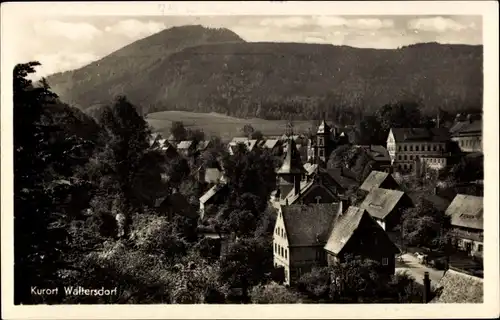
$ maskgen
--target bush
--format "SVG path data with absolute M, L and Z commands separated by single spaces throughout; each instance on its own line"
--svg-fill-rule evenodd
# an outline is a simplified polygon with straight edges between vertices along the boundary
M 302 300 L 298 294 L 291 291 L 285 287 L 274 282 L 264 285 L 258 285 L 253 287 L 250 293 L 252 303 L 257 304 L 273 304 L 271 303 L 279 304 L 302 303 Z

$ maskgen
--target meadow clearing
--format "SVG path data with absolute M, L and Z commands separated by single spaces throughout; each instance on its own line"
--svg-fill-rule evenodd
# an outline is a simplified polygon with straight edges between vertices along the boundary
M 241 130 L 246 124 L 250 124 L 256 130 L 260 131 L 267 136 L 282 135 L 285 131 L 287 126 L 288 120 L 268 120 L 256 118 L 246 119 L 242 119 L 216 113 L 200 113 L 181 111 L 164 111 L 147 114 L 146 119 L 155 132 L 161 133 L 166 139 L 170 134 L 170 128 L 173 122 L 178 121 L 182 121 L 186 128 L 203 130 L 207 136 L 215 135 L 219 136 L 224 140 L 229 140 L 237 136 L 242 136 Z M 314 121 L 293 121 L 294 132 L 303 133 L 314 126 Z

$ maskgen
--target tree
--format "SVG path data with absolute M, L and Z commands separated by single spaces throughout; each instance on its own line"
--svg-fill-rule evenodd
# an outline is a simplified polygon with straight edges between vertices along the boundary
M 78 192 L 85 183 L 72 179 L 72 173 L 87 160 L 86 153 L 87 141 L 76 135 L 68 135 L 49 109 L 60 103 L 44 79 L 35 86 L 27 77 L 34 72 L 38 62 L 16 65 L 13 71 L 14 111 L 14 259 L 15 266 L 14 275 L 14 303 L 19 304 L 56 302 L 60 297 L 53 296 L 45 297 L 31 295 L 30 287 L 51 288 L 61 285 L 59 271 L 68 264 L 71 259 L 70 235 L 67 231 L 69 224 L 79 215 L 82 203 L 75 206 Z
M 223 257 L 221 261 L 221 280 L 234 288 L 241 288 L 243 292 L 243 301 L 248 301 L 248 291 L 251 287 L 267 280 L 271 277 L 271 271 L 273 270 L 272 257 L 272 247 L 270 243 L 251 238 L 245 238 L 237 240 L 229 246 L 228 251 Z
M 187 140 L 187 137 L 188 133 L 182 121 L 176 121 L 172 123 L 172 125 L 170 131 L 176 141 L 180 141 Z
M 274 159 L 270 154 L 258 149 L 253 150 L 249 153 L 244 146 L 240 145 L 233 156 L 226 155 L 222 160 L 225 173 L 232 196 L 233 202 L 237 200 L 242 195 L 248 193 L 254 195 L 258 201 L 257 209 L 261 213 L 266 207 L 270 194 L 275 188 L 276 175 L 275 172 Z
M 394 104 L 387 104 L 381 107 L 376 113 L 377 119 L 381 126 L 383 132 L 382 136 L 387 137 L 390 128 L 409 128 L 418 127 L 422 124 L 422 119 L 420 111 L 421 108 L 418 103 L 413 102 L 409 101 L 401 101 Z
M 403 240 L 405 241 L 407 245 L 427 247 L 435 248 L 439 248 L 446 243 L 446 236 L 449 225 L 449 217 L 446 216 L 444 212 L 440 211 L 429 201 L 422 197 L 421 197 L 414 208 L 406 209 L 403 214 L 402 221 Z
M 262 140 L 264 137 L 263 133 L 260 131 L 258 130 L 251 133 L 251 139 Z
M 141 201 L 137 194 L 136 188 L 140 180 L 143 176 L 139 174 L 142 168 L 143 163 L 142 161 L 149 150 L 149 145 L 150 131 L 145 120 L 137 113 L 137 108 L 130 103 L 125 97 L 120 96 L 115 99 L 114 104 L 103 111 L 99 122 L 105 130 L 105 137 L 108 141 L 105 148 L 108 149 L 107 155 L 110 157 L 106 160 L 108 164 L 109 174 L 118 182 L 118 191 L 122 194 L 127 209 L 137 208 L 141 207 Z M 156 164 L 150 163 L 150 168 Z
M 200 129 L 196 129 L 192 130 L 188 129 L 187 132 L 186 136 L 186 140 L 193 140 L 197 143 L 204 140 L 205 139 L 205 135 L 204 131 Z
M 385 128 L 382 127 L 382 125 L 376 116 L 369 115 L 364 117 L 363 118 L 359 125 L 359 135 L 362 140 L 358 142 L 358 144 L 365 145 L 377 145 L 381 144 L 384 145 L 387 139 L 387 134 Z
M 255 131 L 255 129 L 249 124 L 245 124 L 241 129 L 241 133 L 245 136 L 250 138 Z
M 374 261 L 357 257 L 346 257 L 345 261 L 332 267 L 332 283 L 330 291 L 330 298 L 335 302 L 345 302 L 349 303 L 364 302 L 380 302 L 387 292 L 386 284 L 388 279 L 383 276 L 383 272 L 380 264 Z
M 264 285 L 260 284 L 253 287 L 250 293 L 252 303 L 259 304 L 282 304 L 301 303 L 302 300 L 298 294 L 275 282 L 273 282 Z
M 312 299 L 316 301 L 320 301 L 329 297 L 331 270 L 327 266 L 322 268 L 313 268 L 312 271 L 301 276 L 298 282 L 298 286 L 299 290 L 305 293 Z

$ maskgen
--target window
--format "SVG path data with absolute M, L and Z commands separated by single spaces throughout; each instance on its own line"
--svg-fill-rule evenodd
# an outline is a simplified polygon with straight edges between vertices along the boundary
M 405 144 L 404 149 L 404 151 L 407 151 L 407 146 Z
M 483 250 L 483 245 L 482 244 L 478 244 L 477 246 L 477 250 L 478 252 L 482 252 Z
M 277 245 L 275 242 L 274 247 L 274 252 L 277 252 Z
M 402 151 L 402 149 L 400 145 L 398 148 L 398 151 Z
M 388 264 L 388 258 L 382 258 L 382 265 L 387 266 Z
M 419 151 L 419 146 L 417 146 L 419 145 L 415 146 L 415 151 Z
M 280 231 L 281 229 L 281 237 L 283 237 L 284 231 L 281 227 Z
M 320 157 L 324 157 L 324 150 L 323 149 L 319 149 L 319 155 Z
M 285 249 L 284 253 L 284 257 L 287 258 L 287 249 Z
M 284 248 L 280 246 L 280 255 L 283 256 L 284 254 L 283 250 L 284 251 L 283 249 Z
M 437 151 L 437 147 L 435 144 L 433 147 L 433 151 Z
M 413 151 L 413 145 L 410 145 L 410 151 Z
M 431 149 L 430 145 L 427 145 L 427 151 L 431 151 Z
M 407 156 L 405 154 L 404 159 L 405 160 L 407 160 Z
M 413 160 L 413 156 L 411 154 L 409 157 L 409 160 Z
M 402 156 L 400 154 L 398 157 L 398 160 L 402 160 Z

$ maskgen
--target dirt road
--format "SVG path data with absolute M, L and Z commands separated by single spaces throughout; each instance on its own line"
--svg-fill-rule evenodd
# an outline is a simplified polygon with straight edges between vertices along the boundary
M 437 284 L 442 277 L 445 271 L 431 268 L 427 266 L 423 265 L 419 263 L 417 258 L 411 254 L 407 253 L 402 255 L 403 261 L 396 264 L 396 272 L 400 272 L 407 271 L 413 276 L 418 283 L 423 284 L 424 273 L 429 271 L 429 277 L 431 281 L 431 285 Z

